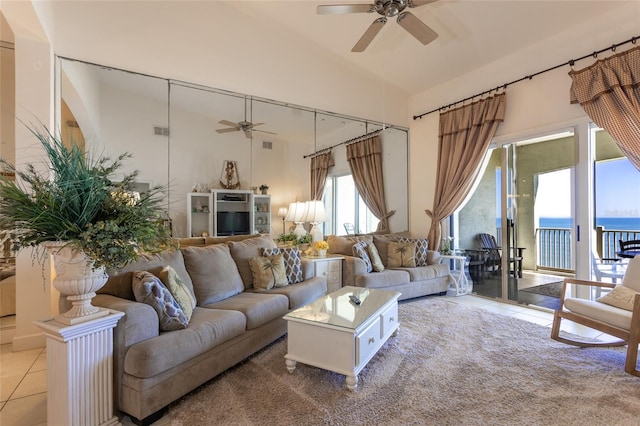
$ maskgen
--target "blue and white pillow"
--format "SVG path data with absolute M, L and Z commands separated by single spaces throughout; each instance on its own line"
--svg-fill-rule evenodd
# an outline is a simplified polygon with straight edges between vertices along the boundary
M 399 241 L 404 243 L 408 243 L 412 242 L 416 244 L 416 248 L 415 259 L 416 266 L 424 266 L 428 265 L 427 259 L 428 257 L 428 239 L 413 239 L 402 237 Z
M 263 248 L 262 255 L 265 256 L 273 256 L 279 254 L 283 254 L 283 256 L 285 267 L 285 271 L 289 284 L 295 284 L 304 281 L 302 266 L 301 255 L 300 251 L 298 247 L 288 247 L 286 248 Z
M 361 258 L 365 262 L 366 268 L 368 273 L 373 271 L 372 263 L 367 251 L 367 241 L 361 241 L 353 245 L 352 251 L 354 256 Z
M 184 329 L 188 326 L 189 321 L 184 312 L 170 292 L 158 277 L 147 271 L 138 271 L 133 274 L 132 288 L 136 301 L 150 305 L 158 313 L 160 331 L 170 331 Z

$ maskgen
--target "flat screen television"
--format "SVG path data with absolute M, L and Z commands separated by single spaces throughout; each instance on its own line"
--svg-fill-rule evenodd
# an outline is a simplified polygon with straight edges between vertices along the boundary
M 217 225 L 216 230 L 218 236 L 241 235 L 246 235 L 251 233 L 249 212 L 239 211 L 234 212 L 217 212 L 216 221 Z

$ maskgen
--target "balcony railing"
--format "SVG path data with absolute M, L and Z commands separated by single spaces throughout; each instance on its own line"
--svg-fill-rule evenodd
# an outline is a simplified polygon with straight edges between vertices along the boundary
M 571 242 L 571 229 L 567 228 L 536 228 L 536 235 L 537 254 L 536 265 L 536 269 L 543 269 L 566 272 L 574 272 L 572 260 L 573 252 Z M 628 230 L 607 230 L 602 227 L 596 227 L 596 251 L 602 259 L 613 259 L 617 258 L 616 251 L 619 250 L 619 240 L 627 241 L 640 239 L 640 231 Z

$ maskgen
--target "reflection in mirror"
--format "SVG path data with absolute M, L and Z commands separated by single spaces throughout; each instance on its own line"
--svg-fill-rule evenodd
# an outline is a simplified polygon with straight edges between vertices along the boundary
M 266 185 L 271 199 L 271 232 L 275 236 L 283 232 L 282 218 L 277 216 L 278 210 L 294 201 L 307 201 L 310 196 L 310 153 L 340 144 L 333 149 L 336 164 L 331 171 L 331 176 L 350 175 L 344 142 L 383 127 L 379 124 L 319 111 L 184 82 L 173 81 L 59 57 L 59 68 L 62 99 L 60 109 L 63 135 L 68 130 L 68 138 L 79 143 L 86 139 L 86 149 L 114 156 L 126 151 L 133 155 L 125 171 L 140 170 L 140 181 L 154 185 L 168 185 L 167 212 L 173 223 L 173 236 L 187 237 L 187 195 L 196 185 L 198 190 L 220 188 L 225 161 L 236 161 L 241 189 L 248 190 Z M 406 130 L 387 128 L 381 132 L 385 186 L 388 209 L 398 211 L 391 218 L 391 231 L 408 230 L 407 171 L 408 134 Z M 326 222 L 325 233 L 345 234 L 334 223 Z

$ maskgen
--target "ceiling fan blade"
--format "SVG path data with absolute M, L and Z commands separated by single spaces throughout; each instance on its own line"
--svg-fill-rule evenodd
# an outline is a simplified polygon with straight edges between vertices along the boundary
M 361 13 L 365 13 L 372 12 L 376 9 L 372 4 L 351 4 L 347 5 L 321 5 L 317 6 L 317 15 L 336 14 Z
M 409 0 L 408 5 L 408 7 L 417 7 L 432 3 L 437 1 L 439 0 Z
M 256 132 L 268 134 L 275 135 L 277 135 L 277 133 L 268 131 L 261 130 L 257 130 L 255 129 L 252 131 Z
M 375 20 L 369 27 L 365 32 L 360 39 L 352 49 L 351 52 L 363 52 L 368 46 L 375 37 L 386 23 L 388 19 L 382 17 Z
M 252 128 L 254 128 L 258 126 L 264 125 L 266 123 L 254 123 L 256 124 L 251 124 Z
M 244 132 L 245 136 L 249 139 L 252 139 L 252 134 L 250 130 L 244 130 Z
M 226 133 L 238 131 L 240 129 L 234 128 L 229 128 L 225 129 L 216 129 L 216 132 L 219 133 Z
M 424 45 L 428 44 L 437 38 L 438 34 L 411 13 L 408 12 L 404 12 L 398 15 L 397 22 L 401 26 Z
M 238 123 L 231 122 L 227 120 L 222 120 L 218 123 L 221 124 L 233 127 L 237 127 L 238 125 Z

